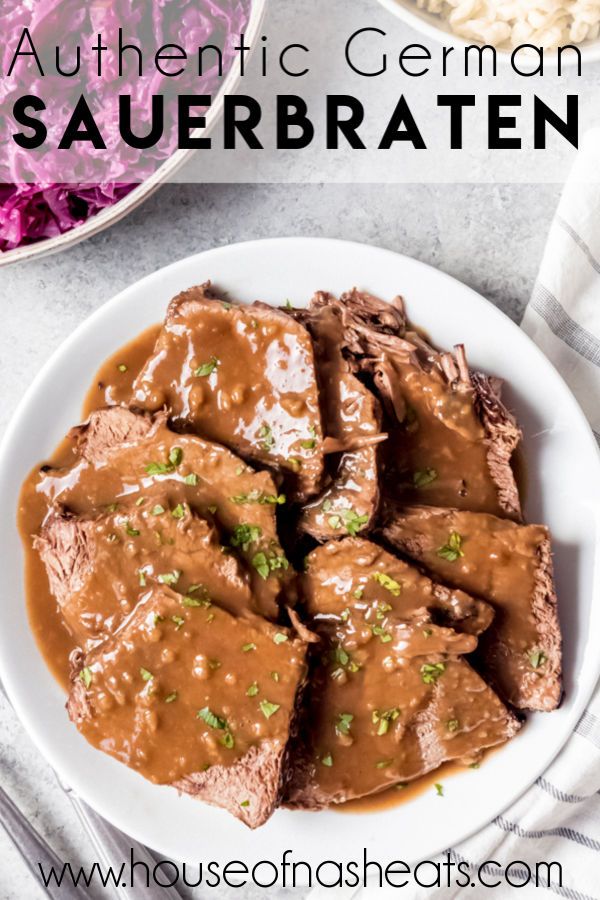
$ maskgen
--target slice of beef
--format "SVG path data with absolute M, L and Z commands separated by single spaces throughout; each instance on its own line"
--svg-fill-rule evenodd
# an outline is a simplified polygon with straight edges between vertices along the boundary
M 152 429 L 153 421 L 151 416 L 137 413 L 123 406 L 112 406 L 92 413 L 87 421 L 71 430 L 70 437 L 81 456 L 93 465 L 97 466 L 103 463 L 115 447 L 133 444 L 146 437 Z
M 540 525 L 523 525 L 481 513 L 426 507 L 404 507 L 387 501 L 382 514 L 381 534 L 388 544 L 423 564 L 432 576 L 484 599 L 494 608 L 495 614 L 491 627 L 481 639 L 478 651 L 478 664 L 502 696 L 515 707 L 524 709 L 551 710 L 559 705 L 562 693 L 561 662 L 561 636 L 553 574 L 550 538 L 547 528 Z
M 296 693 L 305 675 L 305 645 L 290 633 L 261 620 L 240 619 L 213 605 L 191 607 L 167 587 L 156 587 L 148 593 L 114 635 L 85 654 L 77 651 L 73 656 L 72 686 L 67 705 L 70 716 L 88 742 L 129 766 L 155 783 L 169 784 L 204 801 L 222 807 L 253 829 L 266 821 L 280 801 L 281 769 L 296 702 Z
M 116 503 L 116 509 L 98 516 L 78 517 L 57 509 L 51 512 L 34 544 L 45 564 L 51 590 L 57 601 L 63 617 L 75 639 L 84 644 L 111 636 L 126 616 L 147 593 L 159 584 L 167 584 L 184 596 L 189 605 L 204 603 L 207 598 L 236 615 L 243 615 L 256 610 L 247 572 L 233 551 L 222 547 L 215 526 L 192 513 L 187 503 L 171 507 L 166 495 L 154 494 L 151 500 L 142 498 L 143 503 Z
M 319 542 L 368 530 L 372 524 L 378 508 L 379 494 L 378 446 L 386 437 L 381 431 L 381 410 L 376 397 L 353 373 L 348 362 L 343 356 L 344 332 L 338 309 L 320 300 L 329 296 L 318 294 L 310 309 L 293 311 L 293 316 L 307 327 L 312 337 L 316 356 L 323 422 L 326 435 L 324 445 L 327 456 L 327 482 L 322 492 L 303 507 L 298 524 L 300 530 L 311 535 Z
M 386 412 L 384 428 L 390 435 L 383 448 L 387 470 L 386 481 L 395 497 L 407 503 L 457 507 L 521 519 L 519 494 L 510 463 L 521 435 L 514 418 L 501 402 L 501 380 L 469 370 L 463 345 L 456 346 L 454 354 L 437 351 L 418 333 L 409 329 L 399 297 L 391 305 L 354 289 L 337 300 L 326 300 L 338 309 L 343 321 L 347 344 L 346 354 L 357 370 L 367 377 L 383 402 Z
M 349 539 L 319 548 L 310 555 L 305 585 L 312 626 L 323 640 L 313 663 L 308 700 L 309 717 L 304 723 L 286 780 L 286 805 L 314 809 L 383 791 L 395 784 L 409 782 L 451 760 L 474 762 L 485 749 L 503 743 L 515 734 L 520 723 L 461 656 L 475 649 L 477 637 L 435 624 L 431 582 L 411 567 L 392 568 L 391 557 L 365 541 Z
M 307 556 L 308 574 L 303 578 L 302 597 L 310 622 L 333 617 L 344 618 L 350 608 L 355 607 L 365 613 L 375 603 L 384 603 L 387 608 L 384 612 L 400 616 L 422 616 L 424 621 L 432 618 L 438 624 L 472 635 L 479 635 L 491 626 L 494 614 L 492 607 L 484 601 L 474 598 L 462 590 L 451 589 L 426 577 L 414 566 L 398 558 L 373 542 L 360 538 L 346 538 L 338 542 L 330 542 L 316 549 Z
M 132 402 L 141 408 L 156 411 L 166 406 L 173 426 L 180 431 L 193 431 L 205 438 L 225 444 L 250 461 L 277 468 L 285 474 L 288 493 L 298 499 L 304 499 L 319 490 L 324 465 L 322 434 L 313 349 L 310 337 L 305 328 L 281 311 L 262 304 L 239 306 L 220 300 L 207 283 L 179 294 L 171 303 L 153 354 L 134 383 Z
M 178 435 L 168 428 L 165 416 L 150 417 L 135 414 L 118 406 L 93 412 L 88 421 L 71 433 L 75 451 L 73 464 L 65 468 L 40 471 L 37 488 L 51 507 L 59 505 L 75 515 L 94 516 L 111 509 L 116 504 L 134 504 L 143 499 L 145 509 L 159 503 L 171 510 L 185 504 L 217 527 L 224 545 L 234 544 L 250 573 L 252 588 L 260 612 L 270 618 L 277 617 L 279 595 L 287 590 L 291 575 L 277 536 L 276 509 L 285 502 L 268 471 L 257 472 L 226 448 L 193 435 Z

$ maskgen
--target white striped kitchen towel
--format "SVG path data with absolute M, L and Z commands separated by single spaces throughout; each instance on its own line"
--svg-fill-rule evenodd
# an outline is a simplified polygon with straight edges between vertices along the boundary
M 600 686 L 567 744 L 543 776 L 511 807 L 478 834 L 449 852 L 455 861 L 465 860 L 476 867 L 483 861 L 493 859 L 502 865 L 520 859 L 524 865 L 511 865 L 510 883 L 518 884 L 521 873 L 522 888 L 501 886 L 494 890 L 480 888 L 377 890 L 377 897 L 401 895 L 412 900 L 449 900 L 461 896 L 493 900 L 564 897 L 570 900 L 600 900 Z M 550 233 L 536 284 L 521 326 L 549 357 L 576 395 L 600 444 L 600 131 L 589 132 L 564 191 Z M 559 861 L 562 868 L 562 887 L 553 881 L 536 889 L 525 885 L 526 866 L 541 861 Z M 490 882 L 503 873 L 492 865 L 486 875 Z M 368 888 L 359 893 L 361 900 L 376 893 Z

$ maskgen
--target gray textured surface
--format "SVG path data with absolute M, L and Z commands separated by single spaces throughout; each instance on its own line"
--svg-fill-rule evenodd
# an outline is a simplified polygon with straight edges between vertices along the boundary
M 347 238 L 388 247 L 429 262 L 474 287 L 518 321 L 533 284 L 547 232 L 559 195 L 558 186 L 313 186 L 178 186 L 166 187 L 128 219 L 103 234 L 60 255 L 0 271 L 0 290 L 3 308 L 0 343 L 1 423 L 2 428 L 37 370 L 69 332 L 105 300 L 140 277 L 172 261 L 201 250 L 239 240 L 294 234 Z M 53 775 L 0 696 L 0 782 L 62 857 L 78 865 L 92 861 L 94 855 Z M 19 858 L 4 834 L 0 831 L 0 900 L 39 896 Z

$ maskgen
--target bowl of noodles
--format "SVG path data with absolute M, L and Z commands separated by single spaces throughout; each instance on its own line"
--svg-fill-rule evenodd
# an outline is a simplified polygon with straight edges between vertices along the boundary
M 22 152 L 12 140 L 13 123 L 7 114 L 0 132 L 2 167 L 0 174 L 0 266 L 60 251 L 107 228 L 128 214 L 178 171 L 195 151 L 177 149 L 177 128 L 166 130 L 164 140 L 150 153 L 141 154 L 128 169 L 109 142 L 100 171 L 93 153 L 78 152 L 77 171 L 66 182 L 55 179 L 61 169 L 58 157 L 46 152 L 37 156 Z M 26 27 L 34 40 L 38 32 L 46 43 L 71 32 L 79 37 L 113 30 L 125 23 L 124 34 L 128 39 L 150 35 L 155 48 L 167 45 L 219 47 L 221 64 L 209 68 L 193 81 L 193 92 L 212 96 L 212 103 L 206 111 L 202 135 L 208 136 L 221 115 L 224 95 L 234 93 L 240 81 L 240 57 L 233 48 L 242 33 L 248 46 L 253 47 L 264 17 L 266 0 L 179 0 L 171 4 L 156 0 L 143 4 L 122 0 L 88 5 L 66 0 L 37 0 L 29 5 L 17 0 L 6 0 L 0 12 L 4 48 L 0 48 L 0 65 L 5 73 L 9 65 L 8 46 L 14 47 Z M 89 105 L 95 117 L 106 123 L 110 140 L 119 140 L 107 112 L 125 89 L 131 92 L 131 106 L 143 122 L 151 95 L 163 90 L 155 71 L 137 77 L 128 74 L 126 66 L 122 77 L 90 80 Z M 19 85 L 0 84 L 0 108 L 10 109 L 19 91 L 36 95 L 46 86 L 40 78 L 37 83 L 29 76 Z M 51 81 L 46 119 L 52 124 L 67 105 L 57 79 Z M 185 82 L 175 88 L 165 78 L 165 104 L 175 103 L 177 93 L 191 92 Z M 135 172 L 135 178 L 127 178 L 127 172 Z M 53 125 L 47 125 L 50 136 Z

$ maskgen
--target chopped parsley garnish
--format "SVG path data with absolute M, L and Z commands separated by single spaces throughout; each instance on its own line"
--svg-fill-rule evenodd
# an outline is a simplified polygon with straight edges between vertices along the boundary
M 380 638 L 381 643 L 387 643 L 392 641 L 392 635 L 388 632 L 380 625 L 375 625 L 371 627 L 372 634 Z
M 145 468 L 146 473 L 151 476 L 166 474 L 170 473 L 174 471 L 174 467 L 168 463 L 156 462 L 152 462 L 147 464 Z
M 233 749 L 235 745 L 235 740 L 233 734 L 227 730 L 223 736 L 220 741 L 221 744 L 228 749 Z
M 437 479 L 438 475 L 437 471 L 433 468 L 427 468 L 423 470 L 418 470 L 413 473 L 413 484 L 417 489 L 428 485 Z
M 258 432 L 258 436 L 261 440 L 260 446 L 264 450 L 268 451 L 274 446 L 275 440 L 273 436 L 271 427 L 267 424 L 263 424 L 260 428 Z
M 246 799 L 240 802 L 240 807 L 246 808 L 250 806 L 250 801 Z
M 238 547 L 245 551 L 247 551 L 252 543 L 257 543 L 262 535 L 262 528 L 257 525 L 243 523 L 235 526 L 230 542 L 233 547 Z
M 259 552 L 255 554 L 251 561 L 253 566 L 261 577 L 266 580 L 272 572 L 282 569 L 287 570 L 289 566 L 289 562 L 285 556 L 272 553 Z
M 332 677 L 337 678 L 345 670 L 351 673 L 356 673 L 361 667 L 353 660 L 351 656 L 344 648 L 341 644 L 331 650 L 331 658 L 337 667 L 332 674 Z
M 179 502 L 171 512 L 172 517 L 176 519 L 182 519 L 185 515 L 185 506 Z
M 446 722 L 448 731 L 452 733 L 458 730 L 459 728 L 459 720 L 457 719 L 450 719 L 447 723 Z
M 385 614 L 394 608 L 389 604 L 384 602 L 379 602 L 376 607 L 375 615 L 377 620 L 381 621 L 385 618 Z
M 212 658 L 208 660 L 208 665 L 211 670 L 215 671 L 219 669 L 221 667 L 222 663 L 217 659 Z
M 116 511 L 118 507 L 118 503 L 114 503 L 110 504 L 105 507 L 105 511 L 108 513 L 112 513 Z M 140 505 L 139 501 L 140 500 L 136 501 L 136 505 Z M 143 501 L 143 498 L 139 498 L 142 499 Z
M 212 505 L 207 507 L 208 511 L 208 512 L 214 515 L 217 511 L 218 507 L 216 505 Z
M 356 536 L 363 526 L 367 524 L 369 520 L 369 515 L 358 515 L 354 510 L 350 510 L 346 513 L 343 513 L 344 522 L 347 532 L 352 536 Z
M 372 576 L 373 580 L 377 581 L 378 583 L 396 597 L 400 596 L 401 590 L 401 584 L 390 576 L 382 572 L 375 572 Z
M 256 650 L 256 644 L 252 642 L 245 644 L 241 647 L 243 652 L 248 652 Z
M 179 447 L 172 447 L 168 457 L 169 461 L 172 465 L 176 467 L 180 465 L 182 461 L 183 457 L 183 450 Z
M 301 446 L 303 449 L 310 450 L 315 448 L 317 442 L 316 439 L 317 435 L 315 426 L 310 426 L 309 431 L 311 438 L 300 441 Z
M 265 700 L 260 701 L 259 706 L 260 709 L 266 719 L 270 718 L 280 709 L 280 705 L 271 702 L 265 699 Z
M 528 653 L 528 657 L 532 667 L 535 669 L 537 669 L 544 665 L 547 660 L 547 658 L 544 652 L 540 650 L 533 650 Z
M 122 363 L 117 366 L 119 372 L 124 373 L 128 371 L 128 367 L 127 365 Z
M 422 681 L 426 684 L 434 684 L 441 676 L 444 672 L 446 667 L 444 662 L 439 662 L 432 664 L 423 664 L 421 667 L 421 673 Z
M 142 678 L 145 682 L 151 681 L 154 677 L 152 673 L 147 669 L 141 666 L 140 670 L 140 674 Z
M 173 621 L 176 626 L 176 630 L 178 630 L 185 624 L 185 620 L 181 617 L 176 615 L 172 615 L 174 616 L 171 616 L 171 621 Z
M 136 537 L 140 535 L 140 531 L 132 526 L 128 520 L 125 525 L 125 530 L 128 535 L 132 537 Z
M 158 575 L 158 581 L 163 584 L 170 585 L 175 585 L 179 580 L 182 574 L 180 570 L 173 570 L 172 572 L 166 573 L 162 573 Z
M 211 728 L 219 730 L 227 730 L 227 721 L 223 718 L 217 715 L 208 707 L 204 707 L 197 712 L 197 717 L 203 720 Z
M 165 510 L 163 506 L 159 504 L 156 504 L 151 511 L 152 516 L 158 516 L 164 514 Z
M 341 509 L 327 519 L 330 527 L 336 530 L 344 525 L 348 533 L 352 536 L 356 536 L 363 526 L 367 524 L 369 519 L 368 515 L 359 515 L 352 509 Z M 325 510 L 325 503 L 322 505 L 325 512 L 332 508 L 329 500 L 329 505 L 327 510 Z
M 451 532 L 449 536 L 447 544 L 439 548 L 437 552 L 438 556 L 451 562 L 456 561 L 459 557 L 463 557 L 464 553 L 462 550 L 462 536 L 457 532 Z
M 397 707 L 386 710 L 373 710 L 372 715 L 372 723 L 378 725 L 377 734 L 379 736 L 383 736 L 388 732 L 390 723 L 395 721 L 400 716 L 400 709 Z
M 358 587 L 353 593 L 353 597 L 358 600 L 362 599 L 364 592 L 364 588 L 362 587 Z
M 233 503 L 240 505 L 256 503 L 262 505 L 281 505 L 286 503 L 286 496 L 283 494 L 272 495 L 274 494 L 267 494 L 257 489 L 249 493 L 236 495 L 230 498 Z
M 444 796 L 443 789 L 443 785 L 439 783 L 434 784 L 437 796 L 443 797 Z
M 178 694 L 177 695 L 177 691 L 173 691 L 164 698 L 164 702 L 166 703 L 170 703 L 174 702 L 177 698 Z
M 88 667 L 84 667 L 81 671 L 80 678 L 83 682 L 86 688 L 89 688 L 92 682 L 92 670 Z
M 285 642 L 288 640 L 288 636 L 285 633 L 281 632 L 276 632 L 273 637 L 273 640 L 275 644 L 280 644 Z
M 216 369 L 220 363 L 220 362 L 216 357 L 212 356 L 210 360 L 204 363 L 197 367 L 194 371 L 194 377 L 206 377 L 212 374 Z
M 381 769 L 389 767 L 392 763 L 394 759 L 383 759 L 385 760 L 381 760 L 376 763 L 376 767 L 377 769 Z
M 351 724 L 354 718 L 354 714 L 344 713 L 339 713 L 335 726 L 336 732 L 343 735 L 348 735 L 349 733 Z
M 322 509 L 325 513 L 330 511 L 332 507 L 332 503 L 330 499 L 326 499 L 322 504 Z
M 345 608 L 340 615 L 340 619 L 344 622 L 348 621 L 350 617 L 350 612 L 349 608 Z
M 302 466 L 302 461 L 295 457 L 289 457 L 287 461 L 291 468 L 295 471 L 299 471 Z
M 198 476 L 193 472 L 184 477 L 184 483 L 187 485 L 196 486 L 198 482 Z
M 247 697 L 252 697 L 256 696 L 259 692 L 259 687 L 256 681 L 255 680 L 248 688 L 246 692 Z
M 276 682 L 276 683 L 279 682 L 280 678 L 280 676 L 278 672 L 277 671 L 273 671 L 272 670 L 271 675 L 272 680 Z
M 327 767 L 332 767 L 333 763 L 333 758 L 331 753 L 326 753 L 321 759 L 321 764 Z

